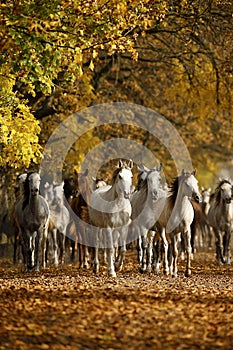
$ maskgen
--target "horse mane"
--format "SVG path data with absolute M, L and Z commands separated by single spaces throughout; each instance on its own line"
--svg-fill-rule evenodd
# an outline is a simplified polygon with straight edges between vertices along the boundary
M 220 180 L 215 190 L 214 195 L 214 197 L 217 205 L 218 204 L 220 203 L 221 195 L 221 186 L 226 183 L 227 184 L 231 185 L 231 182 L 230 181 L 226 179 L 221 179 L 223 180 Z
M 168 199 L 171 206 L 173 207 L 175 203 L 177 197 L 178 191 L 179 186 L 180 178 L 178 175 L 169 186 L 168 190 L 170 195 L 169 195 Z
M 169 186 L 169 190 L 170 196 L 168 198 L 169 201 L 171 206 L 174 206 L 177 196 L 179 188 L 180 182 L 185 178 L 186 178 L 192 174 L 189 172 L 184 172 L 179 176 L 177 176 Z

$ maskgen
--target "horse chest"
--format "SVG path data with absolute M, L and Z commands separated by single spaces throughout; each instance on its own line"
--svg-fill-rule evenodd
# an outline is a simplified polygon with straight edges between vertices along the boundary
M 120 211 L 111 216 L 110 219 L 111 226 L 114 227 L 123 226 L 129 223 L 130 216 L 128 212 L 123 210 L 121 211 Z

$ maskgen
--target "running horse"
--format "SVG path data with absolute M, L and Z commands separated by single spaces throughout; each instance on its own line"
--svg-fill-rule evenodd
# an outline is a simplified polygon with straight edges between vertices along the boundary
M 198 182 L 195 176 L 195 171 L 191 172 L 186 172 L 183 170 L 181 175 L 176 178 L 170 187 L 170 190 L 167 197 L 159 199 L 157 204 L 160 205 L 160 200 L 163 206 L 162 213 L 157 221 L 156 226 L 161 235 L 162 232 L 170 233 L 169 234 L 171 241 L 171 253 L 169 259 L 169 272 L 173 277 L 177 277 L 177 270 L 178 246 L 177 246 L 180 234 L 183 236 L 186 254 L 186 263 L 185 276 L 187 277 L 191 275 L 191 255 L 192 251 L 191 244 L 191 227 L 194 217 L 194 210 L 189 198 L 194 198 L 198 203 L 201 199 L 198 187 Z M 165 273 L 167 266 L 167 256 L 165 253 Z
M 63 182 L 60 184 L 55 183 L 51 184 L 45 183 L 45 197 L 48 202 L 50 210 L 49 233 L 51 233 L 51 237 L 50 243 L 52 243 L 54 259 L 54 265 L 57 266 L 59 262 L 64 263 L 65 261 L 65 242 L 67 231 L 67 227 L 70 221 L 70 216 L 68 208 L 64 205 L 64 184 Z
M 231 181 L 226 179 L 224 179 L 219 181 L 212 198 L 207 216 L 208 222 L 213 229 L 216 239 L 216 257 L 220 264 L 231 264 L 231 239 L 233 228 L 233 204 L 232 199 L 233 189 Z
M 132 207 L 132 228 L 134 233 L 138 239 L 139 258 L 140 266 L 140 272 L 151 271 L 152 263 L 154 231 L 149 231 L 154 225 L 156 221 L 156 215 L 158 218 L 160 211 L 160 207 L 155 204 L 160 196 L 164 195 L 162 190 L 161 183 L 161 170 L 162 166 L 156 167 L 156 166 L 150 169 L 143 164 L 138 165 L 139 177 L 138 189 L 132 194 L 130 199 Z
M 25 259 L 26 271 L 31 270 L 35 265 L 35 271 L 39 271 L 40 267 L 40 260 L 41 246 L 43 241 L 43 259 L 42 263 L 45 268 L 45 259 L 46 247 L 47 233 L 50 214 L 48 203 L 39 193 L 40 185 L 40 177 L 39 173 L 34 172 L 28 174 L 24 184 L 24 191 L 23 195 L 16 204 L 15 209 L 15 217 L 23 238 L 23 247 Z
M 132 161 L 124 162 L 120 160 L 117 167 L 113 173 L 110 185 L 100 187 L 93 192 L 90 197 L 89 214 L 90 221 L 92 225 L 92 231 L 94 238 L 94 254 L 93 271 L 97 273 L 99 270 L 99 260 L 98 255 L 100 231 L 103 234 L 105 243 L 106 244 L 108 264 L 108 274 L 112 277 L 116 277 L 116 270 L 121 270 L 123 265 L 124 258 L 126 251 L 126 238 L 128 230 L 128 226 L 131 221 L 131 207 L 130 198 L 132 182 L 132 171 L 133 163 Z M 119 253 L 115 262 L 114 260 L 114 233 L 116 230 L 119 234 Z

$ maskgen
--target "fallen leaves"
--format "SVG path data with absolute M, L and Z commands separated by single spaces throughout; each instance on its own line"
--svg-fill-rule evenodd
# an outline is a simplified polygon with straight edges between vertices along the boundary
M 95 276 L 92 271 L 79 270 L 75 265 L 65 265 L 57 268 L 49 267 L 40 273 L 22 274 L 20 268 L 0 261 L 1 276 L 0 281 L 0 349 L 125 349 L 144 349 L 148 347 L 159 349 L 207 349 L 231 349 L 233 341 L 233 322 L 232 318 L 233 310 L 233 266 L 218 266 L 215 262 L 213 252 L 203 253 L 197 253 L 193 265 L 193 276 L 187 279 L 183 277 L 184 267 L 180 261 L 180 276 L 176 279 L 161 275 L 150 274 L 140 275 L 134 252 L 128 252 L 124 268 L 116 279 L 108 278 L 106 267 L 102 267 L 101 273 Z

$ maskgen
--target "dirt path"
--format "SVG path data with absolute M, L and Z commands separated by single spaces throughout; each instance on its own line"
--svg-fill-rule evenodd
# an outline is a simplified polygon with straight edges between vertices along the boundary
M 123 270 L 116 279 L 109 279 L 104 266 L 98 276 L 93 275 L 92 271 L 79 271 L 76 266 L 68 265 L 56 268 L 48 267 L 43 272 L 27 274 L 21 272 L 20 266 L 13 266 L 9 261 L 0 260 L 0 349 L 114 349 L 233 349 L 233 266 L 217 266 L 213 252 L 203 253 L 197 253 L 193 265 L 193 275 L 188 279 L 184 277 L 184 263 L 179 263 L 179 277 L 175 279 L 156 274 L 142 275 L 138 272 L 135 253 L 128 252 Z

